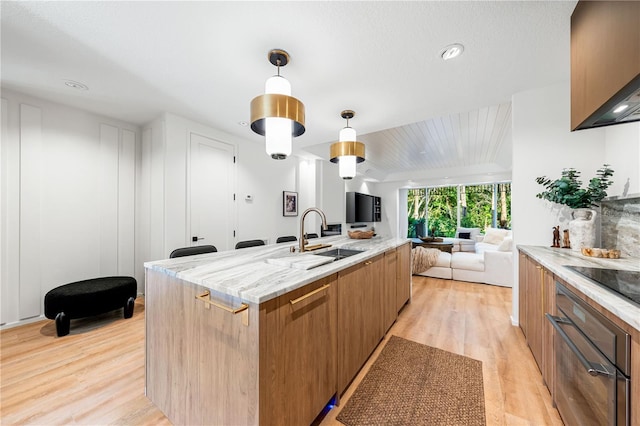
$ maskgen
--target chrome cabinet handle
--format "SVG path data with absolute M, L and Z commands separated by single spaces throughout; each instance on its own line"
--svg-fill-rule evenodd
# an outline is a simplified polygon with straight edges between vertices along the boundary
M 568 320 L 558 317 L 553 316 L 548 313 L 544 314 L 550 322 L 576 356 L 587 372 L 592 376 L 596 376 L 601 375 L 609 377 L 615 375 L 606 370 L 604 365 L 587 360 L 563 329 L 560 327 L 559 323 L 573 325 L 573 323 Z

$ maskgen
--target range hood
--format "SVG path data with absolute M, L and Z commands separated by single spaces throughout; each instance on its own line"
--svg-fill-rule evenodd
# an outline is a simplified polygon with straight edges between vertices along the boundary
M 635 121 L 640 121 L 640 75 L 614 96 L 582 123 L 575 130 L 598 127 Z
M 579 0 L 571 17 L 571 130 L 578 130 L 636 121 L 640 120 L 640 1 L 591 1 Z

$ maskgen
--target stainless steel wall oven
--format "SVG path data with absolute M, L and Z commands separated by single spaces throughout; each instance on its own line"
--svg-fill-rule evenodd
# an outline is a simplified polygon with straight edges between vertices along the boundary
M 564 423 L 568 426 L 578 425 L 583 426 L 593 425 L 630 426 L 630 335 L 620 328 L 579 298 L 560 283 L 556 281 L 556 304 L 558 316 L 546 315 L 557 332 L 555 338 L 555 356 L 556 378 L 555 401 Z

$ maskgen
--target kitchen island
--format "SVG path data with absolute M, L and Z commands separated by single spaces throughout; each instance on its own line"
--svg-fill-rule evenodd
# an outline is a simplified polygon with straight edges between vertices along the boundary
M 375 237 L 369 240 L 355 240 L 338 236 L 313 240 L 329 247 L 362 251 L 337 261 L 319 255 L 290 252 L 291 244 L 278 244 L 145 263 L 146 355 L 146 394 L 174 424 L 278 424 L 297 425 L 310 424 L 329 402 L 339 397 L 381 340 L 410 296 L 410 241 L 405 239 Z

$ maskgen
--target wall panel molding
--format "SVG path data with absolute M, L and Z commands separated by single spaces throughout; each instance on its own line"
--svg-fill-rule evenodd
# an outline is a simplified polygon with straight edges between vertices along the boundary
M 118 262 L 118 275 L 135 276 L 135 172 L 136 134 L 132 131 L 124 129 L 120 132 L 122 136 L 120 141 L 118 165 L 118 246 L 117 250 Z
M 20 140 L 20 255 L 20 270 L 19 319 L 25 319 L 41 315 L 42 310 L 41 293 L 41 246 L 40 242 L 41 232 L 41 200 L 43 160 L 42 127 L 42 109 L 21 103 L 19 124 Z
M 110 125 L 100 124 L 100 177 L 99 181 L 100 205 L 100 276 L 118 275 L 118 210 L 118 176 L 119 128 Z
M 9 112 L 9 102 L 3 98 L 1 107 L 2 117 L 0 157 L 0 256 L 0 324 L 6 324 L 18 318 L 20 267 L 19 259 L 20 235 L 19 231 L 20 213 L 20 150 L 17 127 L 17 108 L 12 109 L 13 113 Z
M 144 262 L 150 260 L 150 253 L 151 239 L 150 235 L 151 217 L 151 156 L 152 128 L 148 127 L 142 130 L 140 148 L 140 156 L 138 162 L 138 174 L 139 178 L 136 183 L 137 201 L 136 222 L 136 255 L 135 268 L 139 291 L 144 292 Z

